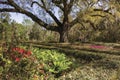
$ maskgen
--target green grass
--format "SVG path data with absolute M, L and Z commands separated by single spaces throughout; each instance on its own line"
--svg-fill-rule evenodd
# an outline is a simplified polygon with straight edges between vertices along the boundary
M 33 46 L 46 49 L 54 49 L 64 53 L 71 59 L 75 62 L 74 63 L 73 68 L 69 71 L 71 72 L 67 73 L 60 77 L 59 78 L 58 80 L 120 80 L 120 76 L 119 78 L 120 72 L 120 52 L 119 48 L 120 44 L 108 43 L 91 43 L 87 44 L 77 43 L 76 44 L 66 43 L 58 44 L 60 43 L 43 43 L 39 44 L 32 44 L 32 46 Z M 112 47 L 112 49 L 104 50 L 92 49 L 87 46 L 91 45 L 92 44 L 93 46 L 93 44 L 102 45 L 110 47 Z M 75 47 L 75 46 L 79 46 L 80 47 Z M 117 48 L 115 47 L 116 45 L 117 47 Z

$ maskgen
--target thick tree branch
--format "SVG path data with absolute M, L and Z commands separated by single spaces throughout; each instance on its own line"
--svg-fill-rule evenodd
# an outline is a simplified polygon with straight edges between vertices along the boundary
M 0 4 L 5 4 L 9 5 L 9 4 L 6 0 L 5 2 L 1 1 L 0 0 Z
M 58 25 L 61 25 L 61 23 L 57 18 L 51 11 L 46 8 L 46 6 L 43 6 L 38 3 L 39 2 L 33 1 L 31 5 L 32 7 L 34 3 L 35 5 L 35 3 L 47 12 L 53 19 Z
M 64 0 L 52 0 L 53 4 L 54 3 L 60 4 L 64 2 Z
M 95 11 L 101 11 L 109 14 L 113 14 L 109 12 L 110 10 L 110 8 L 106 10 L 100 9 L 92 9 Z
M 2 8 L 2 10 L 0 7 L 0 12 L 18 12 L 18 11 L 12 8 L 8 8 L 10 9 L 6 8 Z
M 35 15 L 28 11 L 23 9 L 16 4 L 13 0 L 8 0 L 8 2 L 10 6 L 15 7 L 13 8 L 2 8 L 1 7 L 0 12 L 16 12 L 24 14 L 30 17 L 31 17 L 32 20 L 36 22 L 43 27 L 49 30 L 56 31 L 58 30 L 58 27 L 57 26 L 53 26 L 46 23 L 40 19 Z
M 97 30 L 94 24 L 94 23 L 89 20 L 83 20 L 83 22 L 88 23 L 90 23 L 91 27 L 95 30 Z
M 93 23 L 89 20 L 82 20 L 78 18 L 77 18 L 70 23 L 70 27 L 73 27 L 75 24 L 79 23 L 83 26 L 81 23 L 82 22 L 86 23 L 90 23 L 91 27 L 95 30 L 96 30 L 94 23 Z
M 82 20 L 77 17 L 77 18 L 73 20 L 70 24 L 70 27 L 73 27 L 75 24 L 80 23 L 81 25 L 81 22 L 86 22 Z
M 45 4 L 44 0 L 41 0 L 41 1 L 43 5 L 44 7 L 45 5 Z
M 100 17 L 107 17 L 104 15 L 105 16 L 98 14 L 93 14 L 89 16 L 95 17 L 97 16 Z
M 85 23 L 79 22 L 80 25 L 81 23 L 82 29 L 82 30 L 86 30 L 86 28 L 84 24 Z
M 63 12 L 64 10 L 64 9 L 62 5 L 61 6 L 62 1 L 63 0 L 59 1 L 52 0 L 52 3 L 56 4 L 54 5 L 56 6 L 62 10 Z
M 80 19 L 77 17 L 77 18 L 73 20 L 70 24 L 70 27 L 73 27 L 75 24 L 83 22 L 87 23 L 91 23 L 92 24 L 88 19 L 88 21 L 84 21 Z M 99 16 L 100 17 L 105 17 L 107 16 L 97 15 L 90 15 L 93 17 Z M 94 26 L 93 27 L 95 30 Z
M 53 3 L 55 4 L 55 5 L 63 11 L 64 11 L 64 9 L 62 5 L 60 4 Z
M 79 18 L 77 16 L 77 18 L 73 20 L 70 24 L 70 27 L 72 27 L 79 22 Z
M 37 22 L 38 24 L 42 26 L 48 30 L 55 31 L 57 31 L 58 27 L 57 29 L 57 26 L 53 26 L 48 24 L 44 22 L 36 16 L 30 12 L 26 11 L 22 12 L 21 13 L 25 14 L 30 17 L 31 17 L 33 21 Z
M 68 11 L 68 7 L 67 0 L 66 0 L 64 1 L 63 2 L 64 9 L 63 13 L 64 17 L 63 22 L 63 24 L 68 24 L 68 16 L 69 12 Z
M 70 0 L 70 3 L 68 5 L 69 9 L 68 12 L 70 13 L 71 10 L 75 0 Z

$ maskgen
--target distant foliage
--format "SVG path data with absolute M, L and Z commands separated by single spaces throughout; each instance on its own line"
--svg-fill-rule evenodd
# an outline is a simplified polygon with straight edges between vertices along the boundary
M 99 41 L 108 42 L 120 42 L 120 25 L 119 21 L 117 21 L 113 23 L 108 23 L 103 25 L 107 28 L 101 31 L 98 32 L 100 33 L 99 36 L 96 36 L 95 41 Z

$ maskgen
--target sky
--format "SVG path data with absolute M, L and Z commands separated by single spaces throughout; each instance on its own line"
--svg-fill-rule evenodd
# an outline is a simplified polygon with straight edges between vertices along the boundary
M 23 14 L 19 13 L 10 13 L 11 15 L 11 19 L 14 20 L 19 23 L 22 23 L 24 19 L 24 17 L 30 19 L 30 18 Z M 55 8 L 55 13 L 54 14 L 59 20 L 59 15 L 58 12 L 59 14 L 58 8 Z
M 30 19 L 30 18 L 23 14 L 19 13 L 10 13 L 11 15 L 11 19 L 14 20 L 19 23 L 22 23 L 24 19 L 24 17 Z M 56 9 L 55 15 L 58 19 L 59 18 L 58 15 L 58 10 Z
M 11 19 L 14 20 L 19 23 L 22 23 L 25 15 L 18 13 L 10 13 L 11 15 Z

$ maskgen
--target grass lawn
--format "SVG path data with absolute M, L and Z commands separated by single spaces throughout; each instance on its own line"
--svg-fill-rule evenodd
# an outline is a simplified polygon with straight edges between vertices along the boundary
M 60 77 L 58 78 L 61 80 L 120 80 L 120 76 L 119 78 L 120 72 L 120 44 L 112 43 L 81 43 L 73 43 L 75 44 L 67 43 L 37 43 L 37 46 L 36 44 L 32 44 L 32 46 L 38 47 L 41 48 L 52 49 L 56 49 L 62 52 L 63 52 L 70 58 L 74 61 L 74 66 L 73 64 L 71 71 L 70 69 L 69 73 L 65 73 Z

